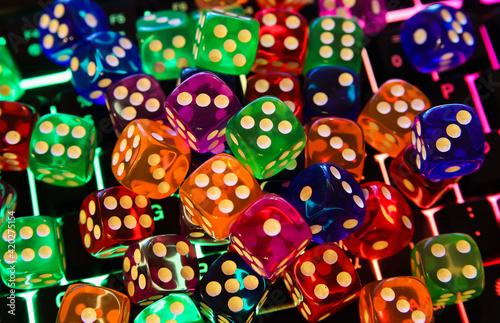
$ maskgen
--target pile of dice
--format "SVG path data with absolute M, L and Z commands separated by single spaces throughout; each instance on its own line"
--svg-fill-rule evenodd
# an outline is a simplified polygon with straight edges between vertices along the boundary
M 203 322 L 201 314 L 213 322 L 250 322 L 263 306 L 271 285 L 282 279 L 298 310 L 309 323 L 323 320 L 359 298 L 361 322 L 432 322 L 432 306 L 453 304 L 479 296 L 484 288 L 484 271 L 479 251 L 472 237 L 458 233 L 432 237 L 414 245 L 411 258 L 412 276 L 390 278 L 362 286 L 356 270 L 338 241 L 356 256 L 373 261 L 392 256 L 410 244 L 416 226 L 404 196 L 423 209 L 431 206 L 461 177 L 478 169 L 484 160 L 484 132 L 475 109 L 458 103 L 434 107 L 419 89 L 403 80 L 387 80 L 361 110 L 359 74 L 362 62 L 364 35 L 380 31 L 385 25 L 385 1 L 320 1 L 320 17 L 309 22 L 298 12 L 308 1 L 272 1 L 255 1 L 264 8 L 253 17 L 247 17 L 239 6 L 219 7 L 220 3 L 241 3 L 245 1 L 196 1 L 202 11 L 189 14 L 170 10 L 148 13 L 136 22 L 140 50 L 126 37 L 109 30 L 103 10 L 89 0 L 58 0 L 47 7 L 39 22 L 41 46 L 48 58 L 71 69 L 76 90 L 88 100 L 108 107 L 118 138 L 111 157 L 111 170 L 122 186 L 97 191 L 83 200 L 79 215 L 80 232 L 86 251 L 98 258 L 123 257 L 123 279 L 128 296 L 110 289 L 82 284 L 70 285 L 63 299 L 57 322 L 128 322 L 131 302 L 147 307 L 136 317 L 135 322 Z M 5 171 L 24 171 L 29 166 L 36 179 L 58 186 L 80 186 L 91 180 L 97 133 L 91 120 L 60 113 L 38 117 L 36 109 L 18 102 L 0 102 L 3 140 L 0 168 Z M 467 61 L 474 49 L 474 37 L 468 17 L 459 10 L 440 4 L 427 7 L 403 24 L 401 39 L 408 58 L 419 72 L 427 73 L 447 71 Z M 65 260 L 59 225 L 52 217 L 19 217 L 14 237 L 25 248 L 13 257 L 2 257 L 2 279 L 9 279 L 8 266 L 16 262 L 16 288 L 31 289 L 57 284 L 64 276 Z M 164 199 L 178 192 L 188 235 L 155 235 L 150 199 Z M 362 182 L 366 143 L 393 159 L 388 172 L 397 189 L 383 182 Z M 207 245 L 221 243 L 228 247 L 201 279 L 194 240 Z M 257 181 L 278 178 L 287 182 L 273 193 Z M 180 78 L 180 84 L 166 96 L 159 81 Z M 15 193 L 5 184 L 8 208 L 15 208 Z M 202 164 L 193 165 L 191 151 L 207 156 Z M 253 72 L 243 92 L 239 76 Z M 1 229 L 5 242 L 11 230 L 4 225 Z M 305 78 L 303 91 L 298 80 Z

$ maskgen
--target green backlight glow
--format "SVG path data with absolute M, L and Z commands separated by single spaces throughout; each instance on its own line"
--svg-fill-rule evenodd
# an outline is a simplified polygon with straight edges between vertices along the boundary
M 57 112 L 57 108 L 54 106 L 52 106 L 48 109 L 50 109 L 50 114 L 56 114 Z
M 31 291 L 29 292 L 22 293 L 17 295 L 20 297 L 21 297 L 25 298 L 27 305 L 28 311 L 29 323 L 36 323 L 35 314 L 34 302 L 33 300 L 37 292 L 38 291 Z
M 50 74 L 42 76 L 34 77 L 25 79 L 20 81 L 20 87 L 25 90 L 48 86 L 65 83 L 71 80 L 72 76 L 71 70 L 67 69 L 66 71 Z
M 6 45 L 6 39 L 4 37 L 0 37 L 0 45 Z
M 105 188 L 104 185 L 104 181 L 103 179 L 101 166 L 99 157 L 102 150 L 101 147 L 97 147 L 95 153 L 94 160 L 93 162 L 96 179 L 97 185 L 98 190 L 102 190 Z
M 102 287 L 102 283 L 110 276 L 110 274 L 106 274 L 106 275 L 99 276 L 86 279 L 84 279 L 81 281 L 87 283 Z
M 40 215 L 39 206 L 38 202 L 36 185 L 34 175 L 32 171 L 28 168 L 27 170 L 28 180 L 30 188 L 31 198 L 33 211 L 33 215 L 38 216 L 36 215 Z

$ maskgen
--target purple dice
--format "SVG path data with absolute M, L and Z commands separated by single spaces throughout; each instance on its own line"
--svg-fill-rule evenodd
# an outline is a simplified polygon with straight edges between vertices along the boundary
M 120 80 L 114 83 L 107 89 L 106 96 L 106 104 L 117 135 L 118 136 L 131 120 L 143 118 L 159 121 L 167 125 L 168 123 L 163 107 L 165 99 L 165 95 L 156 79 L 152 76 L 144 74 L 136 74 Z
M 213 74 L 208 72 L 200 72 L 188 78 L 184 81 L 167 97 L 165 105 L 168 120 L 175 129 L 191 148 L 196 151 L 202 153 L 217 150 L 222 147 L 225 140 L 225 128 L 229 119 L 241 109 L 241 104 L 228 86 L 219 78 Z
M 349 172 L 339 166 L 329 163 L 319 163 L 310 166 L 297 175 L 291 182 L 288 188 L 288 200 L 306 220 L 313 234 L 312 240 L 318 243 L 335 242 L 345 238 L 362 225 L 366 214 L 366 205 L 364 195 L 359 184 Z
M 292 263 L 305 249 L 311 240 L 312 235 L 309 226 L 295 208 L 278 195 L 270 194 L 258 200 L 245 211 L 231 226 L 231 247 L 238 252 L 243 259 L 258 273 L 262 276 L 272 280 L 280 275 L 286 267 Z

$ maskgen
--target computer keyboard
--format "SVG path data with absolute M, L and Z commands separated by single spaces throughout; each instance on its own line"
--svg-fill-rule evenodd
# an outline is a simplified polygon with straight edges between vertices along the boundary
M 361 75 L 362 107 L 383 82 L 395 78 L 403 79 L 418 87 L 428 96 L 433 106 L 450 103 L 463 103 L 476 107 L 486 134 L 487 145 L 485 162 L 479 170 L 463 178 L 433 208 L 422 210 L 411 203 L 416 230 L 411 244 L 396 255 L 377 261 L 370 261 L 350 255 L 363 284 L 383 278 L 410 275 L 410 251 L 414 244 L 431 236 L 444 233 L 462 232 L 472 236 L 480 248 L 485 267 L 486 286 L 482 295 L 475 299 L 453 306 L 435 307 L 435 322 L 471 322 L 487 323 L 500 322 L 496 306 L 500 305 L 500 173 L 497 162 L 500 157 L 500 33 L 500 0 L 450 0 L 441 2 L 462 9 L 471 18 L 476 36 L 476 49 L 473 56 L 464 65 L 445 73 L 428 75 L 417 72 L 405 57 L 400 40 L 401 23 L 424 6 L 436 2 L 428 0 L 387 0 L 387 26 L 382 32 L 366 38 Z M 56 111 L 82 117 L 91 116 L 96 126 L 98 148 L 94 163 L 94 177 L 84 186 L 73 188 L 63 188 L 36 181 L 29 172 L 0 172 L 0 178 L 14 186 L 19 196 L 15 216 L 45 215 L 61 219 L 67 262 L 66 278 L 58 285 L 30 291 L 17 290 L 15 301 L 15 315 L 9 314 L 10 289 L 0 284 L 0 322 L 38 323 L 55 322 L 62 296 L 71 283 L 83 282 L 111 288 L 126 294 L 121 274 L 122 258 L 97 259 L 87 253 L 82 243 L 78 226 L 78 215 L 80 206 L 85 197 L 96 190 L 119 185 L 111 171 L 111 154 L 117 139 L 111 120 L 105 106 L 94 105 L 77 94 L 70 82 L 71 74 L 67 69 L 50 62 L 42 53 L 39 44 L 37 24 L 43 9 L 53 0 L 18 0 L 0 2 L 0 42 L 6 42 L 20 70 L 26 92 L 19 101 L 34 106 L 41 115 Z M 196 9 L 194 1 L 148 0 L 97 0 L 108 16 L 111 30 L 118 31 L 137 43 L 135 22 L 147 11 L 170 9 L 189 12 Z M 273 287 L 259 315 L 255 316 L 253 322 L 306 322 L 295 308 L 283 282 L 279 279 Z M 178 194 L 162 200 L 152 200 L 156 227 L 154 235 L 180 233 L 180 205 Z M 387 174 L 391 159 L 368 146 L 363 182 L 380 181 L 392 184 Z M 323 322 L 360 322 L 358 304 L 354 303 L 328 318 Z M 317 4 L 312 3 L 300 11 L 309 21 L 318 15 Z M 204 273 L 217 256 L 216 252 L 201 259 L 200 271 Z M 162 87 L 167 95 L 176 87 L 177 81 L 161 81 Z M 280 182 L 272 182 L 265 185 L 266 190 L 279 193 L 283 188 Z M 252 15 L 260 9 L 250 1 L 242 7 L 248 15 Z M 140 306 L 132 305 L 130 323 L 141 310 Z M 200 160 L 207 157 L 193 153 L 193 159 Z

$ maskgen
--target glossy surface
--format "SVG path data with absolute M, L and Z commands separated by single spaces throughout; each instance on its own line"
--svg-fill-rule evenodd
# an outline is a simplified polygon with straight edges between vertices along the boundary
M 43 115 L 35 124 L 30 141 L 30 153 L 29 168 L 34 174 L 35 178 L 49 184 L 60 186 L 73 187 L 83 185 L 90 181 L 93 174 L 93 162 L 96 146 L 96 130 L 91 118 L 82 118 L 67 114 L 59 113 Z
M 0 44 L 0 100 L 7 100 L 14 101 L 20 98 L 24 94 L 24 90 L 20 86 L 21 76 L 18 68 L 7 46 L 3 44 Z
M 143 194 L 150 198 L 157 199 L 165 198 L 173 194 L 184 180 L 188 171 L 191 155 L 189 147 L 172 129 L 155 121 L 144 119 L 137 119 L 129 123 L 118 139 L 113 152 L 111 164 L 113 173 L 118 181 L 127 188 L 139 194 Z
M 92 193 L 82 202 L 79 215 L 79 225 L 82 242 L 87 252 L 98 258 L 104 258 L 119 257 L 123 256 L 129 245 L 138 240 L 148 237 L 153 233 L 155 225 L 154 226 L 153 213 L 150 202 L 144 195 L 139 195 L 121 186 L 108 188 Z
M 285 285 L 290 295 L 293 299 L 303 317 L 309 322 L 318 322 L 337 312 L 355 300 L 358 296 L 361 287 L 361 283 L 358 275 L 352 263 L 345 253 L 336 245 L 336 244 L 326 243 L 308 250 L 304 253 L 290 266 L 286 270 L 284 276 Z
M 63 245 L 63 241 L 59 224 L 54 218 L 46 216 L 26 216 L 17 218 L 13 221 L 6 222 L 0 227 L 0 231 L 2 235 L 0 242 L 0 249 L 2 261 L 0 263 L 1 276 L 4 284 L 11 288 L 22 289 L 33 289 L 45 287 L 56 284 L 64 277 L 66 269 L 65 251 Z M 15 276 L 11 281 L 12 273 Z
M 132 244 L 126 252 L 123 259 L 123 277 L 127 292 L 132 302 L 143 306 L 150 305 L 160 298 L 173 292 L 182 292 L 193 291 L 198 283 L 199 277 L 199 268 L 194 247 L 187 239 L 179 235 L 167 234 L 144 239 Z
M 485 140 L 483 129 L 476 110 L 469 106 L 461 104 L 448 104 L 434 107 L 418 115 L 415 119 L 412 129 L 411 140 L 415 162 L 420 173 L 428 179 L 447 179 L 466 175 L 475 171 L 481 166 L 484 160 Z
M 366 203 L 367 213 L 364 221 L 360 227 L 343 241 L 350 252 L 359 257 L 371 260 L 387 258 L 397 253 L 407 246 L 408 246 L 413 236 L 415 228 L 411 210 L 405 198 L 394 188 L 381 182 L 369 182 L 361 184 Z
M 239 113 L 231 118 L 227 125 L 226 136 L 230 149 L 238 160 L 258 179 L 264 179 L 272 176 L 284 169 L 286 165 L 296 159 L 305 146 L 305 133 L 299 121 L 287 105 L 277 98 L 267 96 L 258 99 L 245 106 Z
M 302 215 L 310 227 L 313 234 L 312 240 L 318 243 L 335 242 L 345 238 L 361 226 L 366 214 L 366 205 L 364 196 L 358 183 L 349 172 L 336 165 L 329 163 L 321 163 L 310 166 L 297 175 L 291 182 L 288 188 L 287 199 Z
M 297 11 L 301 9 L 306 5 L 310 3 L 310 1 L 308 0 L 296 0 L 292 1 L 284 0 L 255 0 L 254 2 L 260 7 L 264 9 L 267 8 L 283 8 L 287 9 L 296 10 Z
M 273 280 L 281 274 L 285 268 L 293 262 L 305 249 L 311 240 L 312 235 L 308 225 L 302 217 L 288 202 L 278 195 L 268 194 L 257 201 L 246 210 L 231 226 L 231 238 L 232 246 L 249 265 L 258 273 L 265 278 Z
M 387 153 L 391 157 L 395 157 L 411 143 L 411 129 L 413 121 L 418 114 L 430 108 L 431 104 L 425 94 L 416 87 L 406 81 L 397 79 L 393 79 L 388 81 L 381 85 L 377 93 L 375 93 L 365 106 L 361 112 L 358 119 L 358 124 L 362 127 L 366 143 L 382 153 Z
M 135 319 L 133 323 L 163 322 L 174 321 L 180 323 L 204 323 L 200 313 L 191 299 L 187 295 L 175 293 L 169 295 L 162 299 L 155 302 L 140 312 Z
M 470 236 L 460 233 L 444 234 L 423 240 L 416 244 L 411 253 L 411 263 L 412 275 L 418 277 L 424 281 L 429 291 L 434 305 L 450 305 L 460 302 L 464 302 L 478 296 L 483 292 L 485 281 L 483 265 L 480 252 L 475 242 Z
M 14 214 L 17 204 L 18 199 L 16 190 L 13 186 L 4 180 L 0 180 L 0 210 L 1 214 L 0 219 L 0 225 L 7 221 L 11 214 Z
M 186 180 L 183 184 L 180 191 L 180 198 L 186 210 L 192 217 L 195 223 L 201 226 L 205 232 L 214 238 L 219 239 L 223 239 L 229 237 L 229 229 L 232 224 L 241 214 L 248 207 L 262 196 L 262 191 L 259 185 L 255 179 L 243 166 L 240 162 L 230 155 L 224 154 L 220 154 L 211 158 L 195 170 Z

